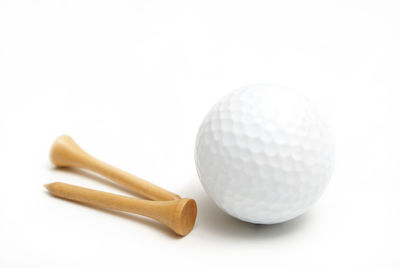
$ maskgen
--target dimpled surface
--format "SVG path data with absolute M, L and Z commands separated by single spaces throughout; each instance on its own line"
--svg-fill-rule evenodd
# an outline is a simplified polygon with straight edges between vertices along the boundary
M 228 214 L 245 221 L 266 224 L 284 222 L 302 214 L 320 197 L 330 177 L 333 158 L 331 139 L 329 133 L 314 108 L 305 97 L 290 89 L 275 85 L 254 85 L 237 90 L 226 96 L 212 108 L 202 123 L 197 135 L 195 157 L 197 170 L 204 189 L 217 205 Z

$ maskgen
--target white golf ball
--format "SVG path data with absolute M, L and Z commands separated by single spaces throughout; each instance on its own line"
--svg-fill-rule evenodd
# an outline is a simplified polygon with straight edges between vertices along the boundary
M 333 148 L 330 134 L 314 107 L 305 97 L 290 89 L 275 85 L 255 85 L 239 89 L 221 99 L 210 111 L 202 123 L 197 135 L 195 157 L 198 174 L 205 190 L 219 208 L 232 216 L 247 222 L 269 224 L 284 222 L 302 214 L 320 197 L 330 178 L 333 159 Z

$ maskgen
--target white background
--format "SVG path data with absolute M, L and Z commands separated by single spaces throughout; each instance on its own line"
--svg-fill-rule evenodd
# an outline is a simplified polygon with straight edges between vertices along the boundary
M 44 0 L 22 1 L 0 0 L 0 267 L 146 267 L 150 266 L 231 267 L 368 267 L 395 267 L 400 264 L 399 248 L 400 234 L 400 126 L 400 22 L 398 1 L 288 1 L 136 1 Z M 208 110 L 219 98 L 235 88 L 259 82 L 283 84 L 296 89 L 315 101 L 333 129 L 336 140 L 336 160 L 334 176 L 322 199 L 306 214 L 290 222 L 271 226 L 258 226 L 238 221 L 220 211 L 205 194 L 198 180 L 193 159 L 194 142 L 198 126 Z M 82 172 L 53 169 L 48 157 L 50 145 L 57 136 L 64 133 L 71 135 L 86 150 L 99 158 L 179 194 L 196 199 L 199 211 L 196 226 L 186 238 L 179 238 L 165 227 L 146 218 L 99 210 L 52 197 L 46 193 L 43 184 L 60 181 L 121 194 L 128 193 L 98 176 Z

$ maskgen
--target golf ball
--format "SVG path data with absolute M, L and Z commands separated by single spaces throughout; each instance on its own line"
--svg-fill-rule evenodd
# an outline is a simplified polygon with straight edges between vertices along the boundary
M 209 112 L 200 126 L 196 140 L 195 157 L 197 171 L 204 189 L 218 207 L 232 216 L 247 222 L 266 224 L 280 223 L 301 215 L 319 198 L 326 186 L 331 175 L 333 156 L 333 148 L 330 133 L 310 101 L 297 92 L 282 86 L 274 85 L 254 85 L 239 89 L 221 99 Z

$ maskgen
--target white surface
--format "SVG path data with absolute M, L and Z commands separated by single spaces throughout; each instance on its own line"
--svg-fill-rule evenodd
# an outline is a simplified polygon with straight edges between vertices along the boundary
M 242 87 L 225 96 L 212 107 L 200 126 L 196 139 L 195 154 L 196 169 L 204 189 L 219 208 L 237 218 L 251 223 L 266 224 L 282 223 L 303 214 L 318 200 L 325 189 L 332 174 L 333 158 L 333 149 L 332 136 L 323 119 L 312 103 L 306 97 L 291 89 L 280 85 L 257 84 Z
M 399 153 L 400 24 L 398 1 L 166 1 L 20 1 L 0 0 L 0 267 L 143 267 L 147 265 L 205 267 L 212 265 L 226 266 L 317 267 L 396 267 L 400 262 L 398 243 L 400 239 L 400 176 Z M 270 226 L 257 226 L 238 221 L 220 211 L 206 196 L 196 175 L 193 152 L 197 129 L 209 107 L 223 95 L 240 86 L 261 82 L 283 84 L 299 90 L 316 102 L 334 129 L 336 144 L 335 174 L 321 200 L 304 216 L 285 224 Z M 195 197 L 199 208 L 198 221 L 192 233 L 180 240 L 165 228 L 142 218 L 97 210 L 48 196 L 42 185 L 56 180 L 117 193 L 125 193 L 95 176 L 88 176 L 84 173 L 53 170 L 48 159 L 49 146 L 62 133 L 70 134 L 88 151 L 102 159 L 184 196 Z

